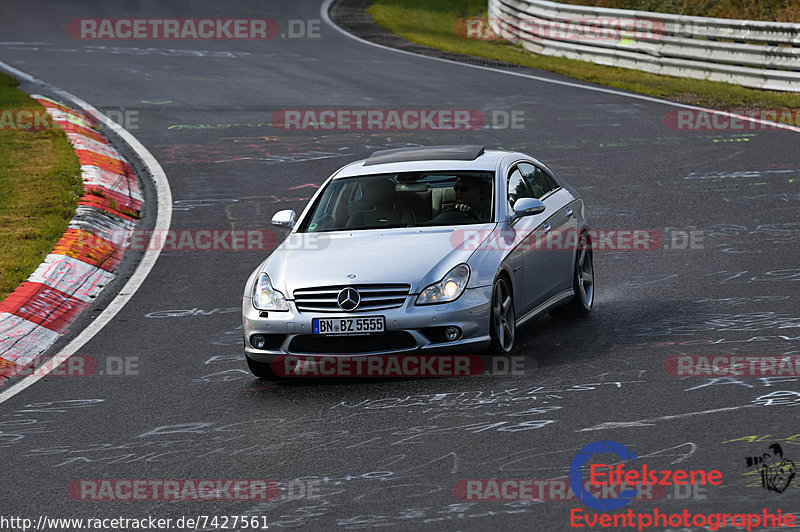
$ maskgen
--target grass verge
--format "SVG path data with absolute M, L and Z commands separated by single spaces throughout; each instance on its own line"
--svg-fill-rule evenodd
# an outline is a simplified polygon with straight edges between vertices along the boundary
M 518 45 L 503 41 L 478 41 L 459 38 L 454 31 L 454 24 L 460 18 L 486 16 L 486 0 L 374 0 L 368 11 L 377 24 L 410 41 L 442 50 L 514 63 L 544 70 L 582 80 L 682 103 L 720 109 L 800 109 L 800 94 L 751 89 L 731 84 L 665 76 L 557 57 L 533 55 Z
M 737 19 L 785 22 L 800 22 L 800 0 L 641 0 L 558 0 L 564 3 L 594 6 L 606 8 L 618 8 L 697 16 Z
M 79 162 L 63 131 L 59 129 L 29 131 L 0 127 L 0 302 L 30 275 L 52 249 L 67 227 L 83 191 Z M 0 114 L 5 111 L 4 122 L 19 109 L 44 110 L 39 104 L 17 88 L 18 83 L 13 77 L 0 73 Z

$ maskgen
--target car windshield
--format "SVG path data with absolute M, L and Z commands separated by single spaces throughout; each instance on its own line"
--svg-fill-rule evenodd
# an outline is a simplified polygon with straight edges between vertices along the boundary
M 494 218 L 494 172 L 453 171 L 449 172 L 413 172 L 364 176 L 335 179 L 327 185 L 315 202 L 309 215 L 297 231 L 301 232 L 322 232 L 348 230 L 377 229 L 426 226 L 463 225 L 492 222 Z

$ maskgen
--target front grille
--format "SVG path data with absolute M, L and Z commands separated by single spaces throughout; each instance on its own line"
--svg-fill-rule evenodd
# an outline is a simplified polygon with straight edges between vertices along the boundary
M 358 336 L 334 336 L 298 335 L 291 340 L 289 347 L 289 352 L 295 354 L 326 354 L 330 353 L 337 354 L 353 354 L 416 348 L 417 344 L 412 335 L 405 331 L 392 331 L 381 334 Z
M 344 312 L 337 304 L 337 296 L 345 288 L 355 288 L 361 296 L 360 305 L 352 312 L 363 312 L 397 308 L 402 306 L 411 288 L 409 284 L 372 284 L 368 285 L 351 285 L 329 286 L 298 289 L 294 291 L 295 305 L 300 312 Z

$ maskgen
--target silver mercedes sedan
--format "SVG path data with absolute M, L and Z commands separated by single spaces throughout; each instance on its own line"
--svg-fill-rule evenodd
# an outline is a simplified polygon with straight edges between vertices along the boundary
M 324 182 L 299 217 L 291 210 L 276 212 L 271 223 L 291 229 L 289 236 L 252 272 L 245 286 L 242 309 L 246 360 L 253 375 L 266 379 L 277 378 L 270 363 L 278 356 L 322 357 L 443 353 L 459 350 L 476 353 L 512 353 L 517 327 L 546 311 L 558 316 L 586 316 L 594 303 L 593 263 L 590 234 L 584 215 L 584 203 L 576 191 L 538 160 L 521 153 L 485 149 L 476 145 L 408 148 L 378 151 L 368 158 L 343 166 Z

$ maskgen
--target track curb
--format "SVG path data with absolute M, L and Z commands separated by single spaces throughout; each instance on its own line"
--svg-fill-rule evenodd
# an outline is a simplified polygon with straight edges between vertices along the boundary
M 125 245 L 138 220 L 144 199 L 137 177 L 124 157 L 93 127 L 98 123 L 93 117 L 45 96 L 32 94 L 64 131 L 80 163 L 84 192 L 64 234 L 37 269 L 0 304 L 0 383 L 32 366 L 37 358 L 62 336 L 77 317 L 115 277 L 114 271 L 122 259 Z

